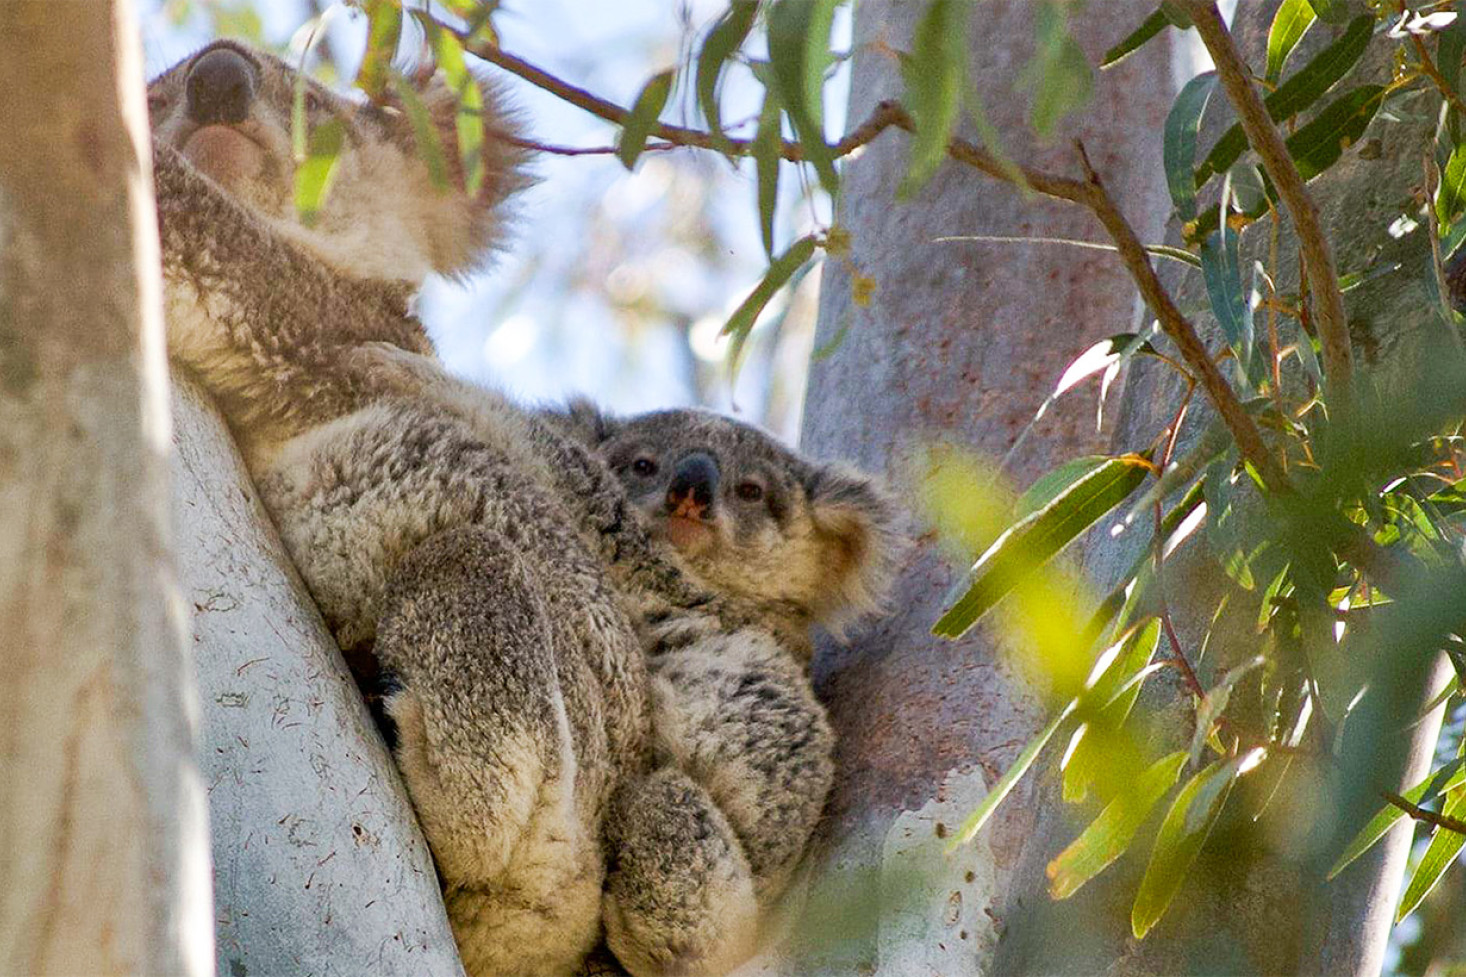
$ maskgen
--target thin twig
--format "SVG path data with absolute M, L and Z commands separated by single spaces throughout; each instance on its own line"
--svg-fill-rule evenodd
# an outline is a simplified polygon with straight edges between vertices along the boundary
M 1384 789 L 1380 794 L 1392 805 L 1408 814 L 1412 819 L 1461 834 L 1466 836 L 1466 820 L 1437 813 L 1420 807 L 1402 796 Z
M 1115 204 L 1080 146 L 1079 151 L 1087 180 L 1082 201 L 1092 209 L 1119 248 L 1121 256 L 1145 300 L 1166 333 L 1177 346 L 1185 362 L 1195 373 L 1205 392 L 1235 440 L 1243 457 L 1253 465 L 1270 491 L 1282 495 L 1291 492 L 1289 477 L 1267 448 L 1257 427 L 1232 388 L 1206 350 L 1192 325 L 1181 313 L 1159 280 L 1140 241 Z
M 515 75 L 570 104 L 613 124 L 624 125 L 630 113 L 628 109 L 567 82 L 487 41 L 475 40 L 460 34 L 470 53 Z M 726 137 L 722 139 L 707 131 L 661 123 L 652 127 L 650 135 L 663 141 L 647 148 L 664 149 L 683 146 L 722 151 L 734 156 L 752 155 L 753 140 Z M 897 102 L 881 102 L 867 120 L 830 148 L 834 157 L 843 157 L 871 141 L 905 114 Z M 796 142 L 782 140 L 780 147 L 780 158 L 796 162 L 804 160 L 803 148 Z M 579 151 L 566 147 L 557 147 L 559 155 L 589 155 L 602 151 Z
M 1241 456 L 1253 465 L 1269 492 L 1282 498 L 1294 492 L 1284 469 L 1268 451 L 1259 430 L 1204 347 L 1191 323 L 1181 314 L 1154 271 L 1145 247 L 1107 192 L 1080 146 L 1086 180 L 1076 180 L 1006 163 L 979 146 L 955 137 L 948 143 L 948 156 L 1005 183 L 1026 187 L 1043 195 L 1076 203 L 1092 211 L 1115 242 L 1121 258 L 1140 293 L 1182 355 L 1238 445 Z M 615 104 L 557 78 L 491 44 L 477 40 L 468 46 L 468 51 L 605 120 L 622 125 L 630 113 Z M 1376 544 L 1361 527 L 1341 543 L 1339 553 L 1385 584 L 1387 590 L 1395 589 L 1391 581 L 1400 581 L 1410 561 Z M 915 124 L 898 101 L 880 102 L 868 118 L 832 147 L 832 156 L 843 157 L 870 142 L 888 127 L 914 132 Z M 720 150 L 735 155 L 748 155 L 753 147 L 749 140 L 716 140 L 711 133 L 659 123 L 650 133 L 668 144 Z M 782 142 L 781 158 L 800 162 L 804 155 L 798 143 Z M 1337 294 L 1337 280 L 1330 278 L 1330 286 Z
M 1423 40 L 1419 35 L 1411 33 L 1410 38 L 1415 49 L 1422 72 L 1429 78 L 1458 112 L 1466 116 L 1466 103 L 1440 73 Z
M 1316 205 L 1307 190 L 1280 131 L 1272 121 L 1214 3 L 1209 0 L 1184 0 L 1184 5 L 1216 67 L 1220 79 L 1248 139 L 1262 161 L 1294 223 L 1312 288 L 1319 302 L 1317 322 L 1328 383 L 1341 393 L 1349 391 L 1353 367 L 1348 328 L 1331 245 L 1323 230 Z
M 1206 692 L 1185 654 L 1175 630 L 1168 606 L 1163 573 L 1165 541 L 1162 534 L 1163 524 L 1162 500 L 1158 498 L 1154 501 L 1153 565 L 1159 618 L 1171 648 L 1170 661 L 1180 672 L 1189 691 L 1200 700 L 1205 698 Z M 1156 468 L 1157 480 L 1163 475 L 1173 456 L 1180 429 L 1188 410 L 1194 386 L 1193 382 L 1172 419 L 1168 432 L 1166 443 Z

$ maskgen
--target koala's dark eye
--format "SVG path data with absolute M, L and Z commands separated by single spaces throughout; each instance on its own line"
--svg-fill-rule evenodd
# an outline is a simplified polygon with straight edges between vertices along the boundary
M 634 473 L 642 477 L 650 477 L 655 475 L 658 470 L 658 464 L 653 460 L 646 457 L 642 457 L 636 459 L 632 464 L 631 468 Z
M 739 499 L 748 502 L 757 502 L 762 500 L 764 496 L 764 489 L 760 484 L 750 481 L 746 481 L 738 484 L 735 488 L 735 493 Z
M 167 108 L 170 99 L 164 93 L 148 94 L 148 107 L 149 113 L 155 115 L 161 112 Z
M 318 113 L 327 108 L 325 100 L 315 92 L 307 89 L 305 96 L 305 104 L 308 111 L 312 113 Z

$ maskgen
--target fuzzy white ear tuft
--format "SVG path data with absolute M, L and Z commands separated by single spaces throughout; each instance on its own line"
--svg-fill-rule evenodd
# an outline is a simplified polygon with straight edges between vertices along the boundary
M 847 626 L 860 617 L 882 611 L 896 577 L 902 555 L 909 542 L 898 528 L 899 514 L 897 506 L 876 480 L 842 464 L 831 464 L 816 467 L 804 483 L 818 537 L 828 553 L 824 562 L 830 574 L 814 608 L 816 620 L 838 638 Z

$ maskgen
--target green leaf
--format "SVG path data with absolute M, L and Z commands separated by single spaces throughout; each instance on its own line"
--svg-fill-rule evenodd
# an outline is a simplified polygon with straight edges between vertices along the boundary
M 1132 910 L 1132 931 L 1137 939 L 1143 938 L 1165 912 L 1204 844 L 1236 779 L 1249 763 L 1255 763 L 1260 751 L 1253 751 L 1240 757 L 1213 763 L 1194 776 L 1179 792 L 1162 825 Z
M 1204 73 L 1190 80 L 1175 99 L 1164 126 L 1163 154 L 1167 183 L 1176 211 L 1183 221 L 1190 221 L 1196 217 L 1196 184 L 1193 171 L 1197 136 L 1202 116 L 1208 101 L 1217 83 L 1217 76 L 1214 71 Z
M 439 70 L 443 72 L 446 83 L 456 98 L 455 129 L 459 159 L 463 174 L 464 191 L 471 197 L 476 196 L 480 189 L 485 175 L 482 151 L 484 140 L 482 92 L 467 66 L 461 42 L 453 32 L 436 26 L 427 33 Z
M 1159 8 L 1148 17 L 1130 34 L 1117 44 L 1105 52 L 1100 63 L 1100 68 L 1104 69 L 1118 63 L 1161 32 L 1166 27 L 1171 25 L 1166 12 Z
M 1466 835 L 1444 828 L 1438 828 L 1407 887 L 1396 915 L 1396 922 L 1401 921 L 1413 911 L 1438 882 L 1448 868 L 1454 863 L 1459 852 L 1466 843 Z M 1446 816 L 1459 819 L 1466 816 L 1466 790 L 1458 790 L 1449 796 L 1440 813 Z
M 1153 345 L 1134 333 L 1122 333 L 1109 337 L 1094 344 L 1081 353 L 1065 370 L 1052 393 L 1043 401 L 1007 451 L 1004 462 L 1005 468 L 1008 459 L 1016 456 L 1037 424 L 1057 400 L 1082 381 L 1095 374 L 1117 369 L 1120 364 L 1137 354 L 1160 355 Z
M 1321 19 L 1331 23 L 1343 23 L 1350 17 L 1351 9 L 1350 0 L 1309 0 L 1310 5 Z
M 1076 730 L 1063 764 L 1062 796 L 1067 803 L 1078 803 L 1088 795 L 1089 787 L 1107 767 L 1109 738 L 1102 734 L 1122 727 L 1140 693 L 1143 681 L 1159 643 L 1161 625 L 1159 619 L 1151 618 L 1101 654 L 1093 669 L 1090 683 L 1082 698 L 1084 706 L 1096 708 L 1099 712 Z
M 1071 701 L 1030 741 L 1008 769 L 992 786 L 983 800 L 961 826 L 948 848 L 949 851 L 970 841 L 983 826 L 1033 763 L 1044 747 L 1074 710 L 1076 703 Z
M 974 6 L 966 0 L 932 0 L 915 29 L 910 54 L 900 62 L 905 90 L 904 103 L 915 123 L 916 130 L 909 144 L 909 163 L 897 195 L 904 198 L 916 192 L 928 181 L 945 157 L 951 134 L 960 113 L 961 95 L 967 80 L 967 23 Z
M 1190 750 L 1192 761 L 1199 761 L 1216 719 L 1223 714 L 1229 702 L 1232 691 L 1241 679 L 1266 663 L 1266 659 L 1260 654 L 1229 670 L 1218 684 L 1206 691 L 1196 710 L 1196 725 Z
M 813 236 L 806 236 L 793 244 L 781 255 L 772 261 L 763 278 L 744 302 L 736 309 L 719 334 L 732 336 L 731 360 L 736 370 L 743 346 L 755 323 L 759 314 L 773 297 L 812 256 L 817 243 Z
M 391 62 L 396 52 L 400 38 L 402 23 L 402 10 L 399 3 L 395 3 L 390 0 L 368 0 L 364 5 L 368 20 L 368 38 L 366 50 L 359 68 L 355 84 L 372 99 L 377 99 L 384 93 L 391 79 Z
M 1330 880 L 1382 838 L 1406 813 L 1388 802 L 1360 831 L 1349 843 L 1339 858 L 1330 869 L 1327 876 Z M 1419 806 L 1427 804 L 1447 790 L 1466 783 L 1466 757 L 1452 760 L 1402 794 L 1405 799 Z
M 1273 18 L 1267 39 L 1266 80 L 1276 83 L 1281 76 L 1286 59 L 1317 17 L 1307 0 L 1283 0 Z
M 311 226 L 322 208 L 333 184 L 345 138 L 345 125 L 342 120 L 334 118 L 310 130 L 307 142 L 307 152 L 304 161 L 297 165 L 294 180 L 294 203 L 303 224 Z
M 774 234 L 774 220 L 778 197 L 778 187 L 782 146 L 782 111 L 776 93 L 770 89 L 766 91 L 752 148 L 756 169 L 757 199 L 763 243 L 768 257 L 773 258 Z
M 1382 86 L 1371 85 L 1360 87 L 1340 97 L 1286 140 L 1286 145 L 1298 168 L 1301 177 L 1307 181 L 1327 169 L 1363 134 L 1381 105 L 1385 91 Z
M 1367 48 L 1373 34 L 1374 20 L 1370 15 L 1362 15 L 1351 22 L 1344 33 L 1264 99 L 1264 104 L 1272 121 L 1280 122 L 1310 107 L 1353 68 Z M 1248 145 L 1240 123 L 1232 125 L 1215 144 L 1196 173 L 1196 184 L 1199 189 L 1213 175 L 1226 171 L 1237 160 Z
M 1441 226 L 1443 237 L 1448 225 L 1456 220 L 1466 208 L 1466 145 L 1459 145 L 1454 148 L 1442 173 L 1435 201 L 1436 214 Z
M 1095 455 L 1076 458 L 1062 464 L 1034 481 L 1014 504 L 1014 520 L 1022 520 L 1051 502 L 1059 494 L 1079 479 L 1088 475 L 1109 460 L 1109 456 Z
M 807 159 L 814 167 L 826 191 L 833 195 L 838 190 L 838 178 L 831 149 L 825 141 L 822 118 L 824 72 L 830 58 L 829 41 L 834 9 L 841 0 L 779 0 L 768 10 L 767 30 L 771 76 Z
M 670 94 L 674 72 L 669 69 L 655 75 L 647 81 L 634 103 L 627 118 L 617 144 L 617 156 L 628 170 L 632 170 L 661 114 Z
M 1043 508 L 1011 526 L 981 556 L 958 587 L 965 591 L 934 625 L 932 634 L 953 638 L 960 637 L 1009 592 L 1087 528 L 1122 501 L 1142 482 L 1151 469 L 1150 463 L 1136 454 L 1114 457 L 1068 487 Z
M 1124 852 L 1157 803 L 1170 791 L 1187 759 L 1187 752 L 1179 751 L 1162 758 L 1142 773 L 1105 807 L 1077 839 L 1047 865 L 1050 896 L 1055 899 L 1066 899 L 1114 861 Z
M 757 0 L 732 0 L 730 7 L 708 34 L 699 53 L 695 79 L 695 88 L 699 106 L 718 147 L 726 152 L 727 142 L 722 126 L 717 87 L 725 63 L 739 48 L 749 33 L 754 22 L 758 5 Z
M 1450 90 L 1460 93 L 1460 79 L 1463 57 L 1466 57 L 1466 18 L 1457 17 L 1456 21 L 1438 34 L 1436 63 L 1439 71 Z
M 1212 312 L 1245 372 L 1251 360 L 1254 343 L 1254 328 L 1252 313 L 1243 290 L 1240 271 L 1239 234 L 1222 226 L 1217 232 L 1208 236 L 1202 245 L 1200 255 L 1204 280 Z
M 439 134 L 426 107 L 411 81 L 394 72 L 392 86 L 401 103 L 413 129 L 417 152 L 421 156 L 433 186 L 441 191 L 448 188 L 448 172 Z
M 1064 4 L 1046 0 L 1035 11 L 1035 52 L 1033 58 L 1020 74 L 1017 83 L 1019 89 L 1031 93 L 1029 120 L 1034 131 L 1042 139 L 1048 139 L 1065 117 L 1087 104 L 1093 89 L 1093 73 L 1084 52 L 1070 33 Z

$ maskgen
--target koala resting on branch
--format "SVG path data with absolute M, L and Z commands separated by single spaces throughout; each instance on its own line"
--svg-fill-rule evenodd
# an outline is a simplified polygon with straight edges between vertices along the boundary
M 775 895 L 804 845 L 828 784 L 828 729 L 803 677 L 799 617 L 687 572 L 674 549 L 648 529 L 574 416 L 528 411 L 478 389 L 469 412 L 405 390 L 382 345 L 430 358 L 433 349 L 407 304 L 428 271 L 461 275 L 499 240 L 503 199 L 524 184 L 522 152 L 492 135 L 509 127 L 492 92 L 486 94 L 485 180 L 472 198 L 451 170 L 446 188 L 433 183 L 408 119 L 392 105 L 357 104 L 306 80 L 308 124 L 340 120 L 346 128 L 332 192 L 309 228 L 294 213 L 289 117 L 297 74 L 281 61 L 241 45 L 219 41 L 161 75 L 149 86 L 170 355 L 209 389 L 230 422 L 265 505 L 344 651 L 366 652 L 397 682 L 386 706 L 398 729 L 397 761 L 444 880 L 445 901 L 465 965 L 472 974 L 571 973 L 600 938 L 603 911 L 623 962 L 637 973 L 718 973 L 751 950 L 760 900 Z M 792 805 L 779 795 L 782 773 L 746 785 L 753 801 L 715 799 L 717 780 L 661 742 L 678 681 L 648 674 L 648 663 L 698 653 L 710 662 L 736 652 L 799 666 L 782 681 L 815 775 L 798 783 L 808 795 Z M 455 99 L 440 81 L 419 76 L 419 93 L 453 161 Z M 716 745 L 723 757 L 784 736 L 752 721 Z M 772 855 L 744 822 L 778 815 L 782 805 L 796 811 Z M 884 546 L 884 524 L 870 540 Z

